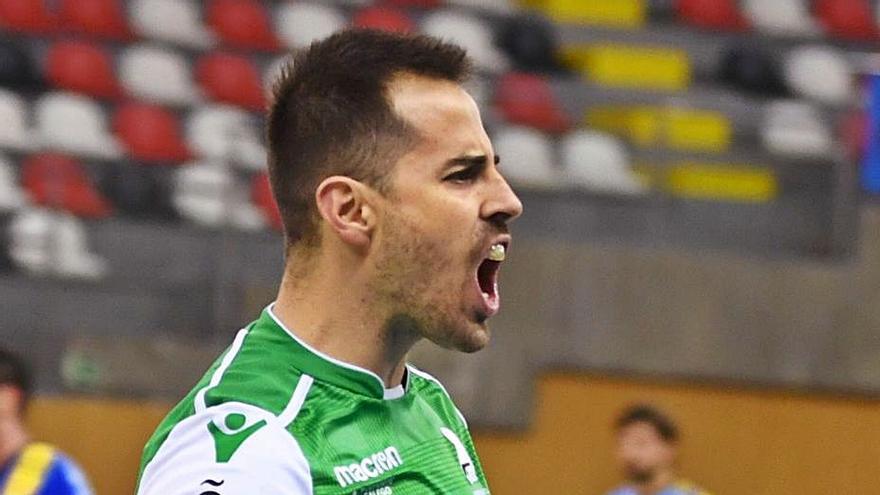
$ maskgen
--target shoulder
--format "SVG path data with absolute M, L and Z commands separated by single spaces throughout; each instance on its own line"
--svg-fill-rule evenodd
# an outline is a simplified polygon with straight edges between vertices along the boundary
M 57 450 L 51 470 L 48 474 L 42 493 L 49 495 L 92 495 L 93 491 L 83 471 L 75 461 L 60 451 Z
M 267 493 L 290 494 L 312 494 L 309 465 L 297 441 L 286 429 L 284 418 L 252 405 L 236 402 L 228 402 L 196 412 L 176 425 L 150 461 L 144 467 L 138 487 L 138 495 L 171 495 L 210 492 L 222 485 L 226 494 L 253 493 L 253 488 L 262 488 Z
M 623 485 L 611 490 L 606 493 L 606 495 L 637 495 L 637 492 L 630 487 L 625 485 Z
M 467 422 L 464 416 L 455 404 L 451 396 L 447 390 L 437 378 L 411 364 L 406 364 L 409 375 L 409 386 L 413 389 L 412 391 L 420 395 L 434 405 L 435 409 L 439 409 L 451 413 L 467 428 Z
M 703 489 L 694 483 L 687 480 L 677 480 L 673 486 L 675 495 L 711 495 L 711 493 Z

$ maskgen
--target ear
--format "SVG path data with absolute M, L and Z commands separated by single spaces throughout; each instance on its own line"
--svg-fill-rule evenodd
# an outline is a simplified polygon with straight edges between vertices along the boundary
M 374 207 L 369 200 L 368 187 L 360 182 L 345 176 L 332 176 L 323 180 L 316 189 L 316 202 L 319 213 L 329 226 L 339 237 L 344 243 L 360 248 L 365 248 L 369 245 L 376 222 Z

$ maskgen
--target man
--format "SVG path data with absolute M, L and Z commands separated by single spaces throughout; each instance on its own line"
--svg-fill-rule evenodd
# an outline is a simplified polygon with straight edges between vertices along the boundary
M 429 37 L 393 35 L 370 31 L 346 31 L 315 43 L 297 55 L 276 85 L 268 120 L 270 182 L 284 222 L 286 265 L 276 301 L 253 323 L 238 333 L 233 343 L 186 398 L 165 419 L 145 448 L 138 490 L 139 495 L 364 494 L 487 494 L 488 487 L 464 419 L 437 380 L 405 363 L 408 350 L 423 337 L 447 348 L 473 353 L 489 342 L 487 319 L 499 311 L 498 269 L 510 242 L 507 224 L 521 213 L 522 205 L 498 171 L 498 160 L 482 125 L 477 105 L 461 87 L 470 64 L 464 50 Z
M 28 370 L 20 358 L 7 350 L 0 349 L 0 495 L 91 495 L 92 492 L 85 477 L 75 463 L 56 449 L 48 444 L 30 441 L 23 418 L 31 391 L 31 384 Z
M 686 481 L 677 478 L 675 468 L 678 440 L 678 430 L 674 422 L 657 409 L 646 405 L 636 405 L 625 410 L 617 420 L 617 456 L 629 483 L 610 492 L 609 495 L 709 495 L 705 491 Z

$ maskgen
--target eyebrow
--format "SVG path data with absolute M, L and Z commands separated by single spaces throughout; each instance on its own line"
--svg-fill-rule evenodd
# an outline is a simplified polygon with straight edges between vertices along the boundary
M 487 155 L 466 155 L 451 159 L 447 163 L 447 167 L 456 165 L 473 166 L 483 166 L 487 165 L 489 158 Z M 498 165 L 500 162 L 500 157 L 496 154 L 493 158 L 494 165 Z

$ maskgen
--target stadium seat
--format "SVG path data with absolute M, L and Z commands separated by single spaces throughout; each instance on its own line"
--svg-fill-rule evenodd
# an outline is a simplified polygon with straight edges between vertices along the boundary
M 32 274 L 45 275 L 53 274 L 64 277 L 95 280 L 103 277 L 108 272 L 106 261 L 91 252 L 88 246 L 87 233 L 82 223 L 73 216 L 41 208 L 25 208 L 15 215 L 10 226 L 10 257 L 17 266 Z
M 533 74 L 515 73 L 507 73 L 497 83 L 495 97 L 495 107 L 503 118 L 509 123 L 533 127 L 547 132 L 556 133 L 564 132 L 572 126 L 569 118 L 558 103 L 547 80 L 541 76 Z
M 0 40 L 0 87 L 4 87 L 22 90 L 37 90 L 41 89 L 41 79 L 38 74 L 37 65 L 24 47 L 17 43 L 10 41 Z
M 607 106 L 601 105 L 589 109 L 586 118 L 586 125 L 616 135 L 624 137 L 636 146 L 645 147 L 666 147 L 673 150 L 717 153 L 725 151 L 730 147 L 733 132 L 732 124 L 726 116 L 717 111 L 705 110 L 676 106 Z
M 25 205 L 25 196 L 19 186 L 14 167 L 9 159 L 0 153 L 0 214 L 20 208 Z
M 647 189 L 629 169 L 629 162 L 625 148 L 619 140 L 607 134 L 586 130 L 579 130 L 566 135 L 560 143 L 560 152 L 563 169 L 562 177 L 568 184 L 596 192 L 629 195 L 646 193 Z
M 211 105 L 197 108 L 189 117 L 187 124 L 187 139 L 191 150 L 200 157 L 223 161 L 251 170 L 262 170 L 266 164 L 266 154 L 258 135 L 258 126 L 246 112 L 236 108 L 220 105 Z
M 765 96 L 781 96 L 788 93 L 788 89 L 784 80 L 780 61 L 763 48 L 751 45 L 741 45 L 727 49 L 721 57 L 719 79 L 733 86 L 739 90 Z
M 602 86 L 649 90 L 678 91 L 688 88 L 691 81 L 691 67 L 688 54 L 683 50 L 662 46 L 629 45 L 613 43 L 596 43 L 583 45 L 571 45 L 563 47 L 562 52 L 564 57 L 572 67 L 580 71 L 591 81 Z
M 0 28 L 21 32 L 37 34 L 47 34 L 53 32 L 57 27 L 57 17 L 50 11 L 46 0 L 0 0 Z
M 106 118 L 102 109 L 93 101 L 86 97 L 62 92 L 47 93 L 39 99 L 35 106 L 35 114 L 42 147 L 96 158 L 113 159 L 121 156 L 121 148 L 114 138 L 107 132 Z
M 499 21 L 499 25 L 496 35 L 496 45 L 506 53 L 510 60 L 514 70 L 527 72 L 550 73 L 556 73 L 564 71 L 558 59 L 558 45 L 554 27 L 542 18 L 535 16 L 523 15 L 503 19 Z
M 519 8 L 517 4 L 516 0 L 444 0 L 446 5 L 469 9 L 482 11 L 488 14 L 502 16 L 511 15 L 517 12 Z
M 58 88 L 101 98 L 115 98 L 121 95 L 121 91 L 115 75 L 109 54 L 98 45 L 80 41 L 61 41 L 51 46 L 47 54 L 45 62 L 46 66 L 47 78 L 51 84 Z
M 400 7 L 411 8 L 432 9 L 441 5 L 444 0 L 385 0 L 386 4 Z
M 478 69 L 491 73 L 500 73 L 508 69 L 509 64 L 504 54 L 495 48 L 492 31 L 486 23 L 478 18 L 461 12 L 445 10 L 428 13 L 421 23 L 421 31 L 426 34 L 447 39 L 465 48 L 473 60 Z
M 546 135 L 536 130 L 524 127 L 514 126 L 499 128 L 494 134 L 493 143 L 496 151 L 501 159 L 505 177 L 514 185 L 528 188 L 543 189 L 553 188 L 559 185 L 558 172 L 554 166 L 555 160 L 553 145 Z
M 736 0 L 678 0 L 676 7 L 679 19 L 693 26 L 715 30 L 725 30 L 740 31 L 748 28 L 748 22 L 741 14 L 738 8 Z
M 253 204 L 261 211 L 269 226 L 274 229 L 279 231 L 283 229 L 283 225 L 281 215 L 272 193 L 268 175 L 267 173 L 261 173 L 254 176 L 252 181 L 251 196 Z
M 810 0 L 743 0 L 742 7 L 744 13 L 750 24 L 760 31 L 773 35 L 786 36 L 814 36 L 820 34 L 820 30 L 810 13 Z
M 224 44 L 236 47 L 260 50 L 276 50 L 281 46 L 274 34 L 266 11 L 263 5 L 257 0 L 210 0 L 207 4 L 205 14 L 208 25 Z
M 370 5 L 361 9 L 354 14 L 352 21 L 352 25 L 356 27 L 382 30 L 392 32 L 408 33 L 416 30 L 415 22 L 404 11 L 386 6 L 378 5 L 374 6 Z
M 143 45 L 133 45 L 126 49 L 120 58 L 119 68 L 120 78 L 128 94 L 137 98 L 160 104 L 175 105 L 190 105 L 199 100 L 199 94 L 192 80 L 189 63 L 180 54 L 157 46 Z
M 87 175 L 81 164 L 69 157 L 53 153 L 44 153 L 29 157 L 22 163 L 21 182 L 31 201 L 35 204 L 66 211 L 76 216 L 88 218 L 103 218 L 109 216 L 112 212 L 110 205 L 99 193 Z
M 26 103 L 16 94 L 8 90 L 0 89 L 0 122 L 4 122 L 0 127 L 0 148 L 23 151 L 35 148 L 35 134 L 29 127 L 28 109 Z
M 86 34 L 109 39 L 124 40 L 130 39 L 132 35 L 125 16 L 124 5 L 121 0 L 60 0 L 60 26 L 67 30 L 80 34 Z
M 707 163 L 691 161 L 672 164 L 665 172 L 665 189 L 674 196 L 694 200 L 742 203 L 766 203 L 776 198 L 779 193 L 779 184 L 776 175 L 769 169 L 748 164 L 728 163 Z
M 143 103 L 127 103 L 119 108 L 114 116 L 113 125 L 114 130 L 120 141 L 126 146 L 129 155 L 135 159 L 150 162 L 177 163 L 185 160 L 191 155 L 182 138 L 180 126 L 176 116 L 169 111 L 159 106 Z
M 212 46 L 215 41 L 215 36 L 201 24 L 198 3 L 187 0 L 133 0 L 131 8 L 132 25 L 142 36 L 156 40 L 170 42 L 197 49 L 203 49 Z
M 838 38 L 854 40 L 878 40 L 878 29 L 874 10 L 876 6 L 869 0 L 815 0 L 813 7 L 816 15 L 827 33 Z
M 844 55 L 830 46 L 816 45 L 796 48 L 789 53 L 784 63 L 784 75 L 787 85 L 798 94 L 804 97 L 828 104 L 837 105 L 843 105 L 851 103 L 854 93 L 853 89 L 852 69 Z
M 286 3 L 279 6 L 276 15 L 277 20 L 275 27 L 278 36 L 288 48 L 300 48 L 308 45 L 313 41 L 324 38 L 346 26 L 347 22 L 343 15 L 334 7 L 324 5 L 307 3 Z
M 610 2 L 606 0 L 543 0 L 539 8 L 545 14 L 554 20 L 561 23 L 633 29 L 643 27 L 647 17 L 647 6 L 645 0 L 616 0 Z
M 202 56 L 197 62 L 195 71 L 196 79 L 204 94 L 213 101 L 227 103 L 255 111 L 264 111 L 266 101 L 259 74 L 253 63 L 246 57 L 224 53 L 213 53 Z
M 821 157 L 828 156 L 832 148 L 832 137 L 831 132 L 817 109 L 813 106 L 805 102 L 793 100 L 782 100 L 766 105 L 761 126 L 761 139 L 766 149 L 772 153 L 790 157 Z
M 210 162 L 192 162 L 176 170 L 173 197 L 173 205 L 181 216 L 205 227 L 219 227 L 228 225 L 245 230 L 258 230 L 266 227 L 266 222 L 261 213 L 249 200 L 249 189 L 238 183 L 230 170 L 222 165 Z
M 171 206 L 170 187 L 166 178 L 165 169 L 143 166 L 119 166 L 106 168 L 99 181 L 100 190 L 112 203 L 117 210 L 128 217 L 137 218 L 146 218 L 168 220 L 173 219 L 176 215 Z

